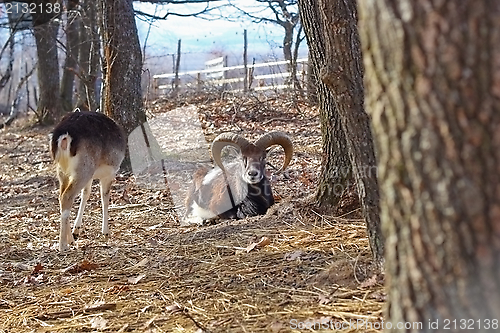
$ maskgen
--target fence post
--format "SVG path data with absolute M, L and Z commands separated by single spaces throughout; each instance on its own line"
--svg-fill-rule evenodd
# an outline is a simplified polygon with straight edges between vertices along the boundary
M 248 74 L 248 90 L 252 90 L 253 78 L 255 62 L 255 58 L 253 58 L 252 66 L 249 68 L 248 69 L 247 76 Z
M 202 87 L 201 73 L 199 71 L 197 74 L 197 92 L 200 92 Z
M 223 68 L 227 67 L 228 61 L 228 56 L 226 55 L 224 56 L 223 57 Z M 227 71 L 224 70 L 222 73 L 222 78 L 223 80 L 227 79 Z M 225 83 L 222 85 L 222 89 L 223 91 L 227 90 L 228 84 L 229 83 Z
M 306 63 L 304 62 L 301 63 L 302 68 L 302 72 L 301 79 L 302 87 L 304 87 L 306 83 L 306 77 L 307 73 L 306 68 Z
M 174 95 L 177 96 L 179 88 L 179 69 L 180 65 L 181 49 L 181 39 L 179 39 L 178 42 L 177 56 L 175 68 L 174 88 Z
M 248 89 L 248 77 L 249 71 L 248 73 L 247 56 L 247 49 L 248 45 L 247 36 L 247 31 L 248 30 L 244 29 L 244 50 L 243 54 L 244 72 L 244 78 L 243 85 L 244 85 L 243 89 L 244 93 L 246 93 Z
M 153 77 L 153 92 L 154 98 L 158 98 L 159 97 L 158 80 L 158 79 Z

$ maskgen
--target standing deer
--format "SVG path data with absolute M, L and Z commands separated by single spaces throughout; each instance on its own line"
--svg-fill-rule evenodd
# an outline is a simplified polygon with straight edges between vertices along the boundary
M 125 135 L 121 128 L 111 119 L 102 113 L 76 111 L 66 115 L 55 128 L 52 133 L 50 150 L 57 167 L 57 173 L 60 185 L 60 194 L 59 198 L 61 214 L 59 246 L 59 251 L 65 251 L 79 234 L 85 206 L 90 194 L 93 179 L 100 179 L 102 210 L 102 231 L 103 235 L 108 235 L 108 209 L 111 186 L 116 174 L 125 155 L 126 147 Z M 71 233 L 69 220 L 71 208 L 79 192 L 81 192 L 81 202 L 72 232 Z

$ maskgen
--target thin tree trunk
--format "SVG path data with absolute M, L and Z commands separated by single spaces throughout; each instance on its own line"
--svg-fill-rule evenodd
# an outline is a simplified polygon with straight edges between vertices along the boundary
M 388 238 L 386 246 L 386 268 L 388 300 L 386 320 L 392 323 L 392 332 L 490 332 L 498 331 L 500 316 L 500 60 L 500 2 L 470 0 L 433 2 L 417 1 L 377 0 L 360 2 L 360 23 L 366 71 L 367 107 L 373 117 L 379 155 L 383 229 Z M 400 328 L 395 323 L 421 322 L 423 327 Z
M 95 111 L 90 108 L 88 96 L 88 88 L 92 83 L 89 76 L 90 64 L 90 56 L 92 41 L 92 35 L 89 21 L 93 19 L 89 15 L 89 0 L 82 0 L 81 7 L 81 20 L 79 38 L 80 42 L 78 58 L 79 72 L 77 103 L 77 107 L 81 110 L 88 111 L 90 110 Z
M 4 89 L 8 82 L 11 81 L 15 58 L 14 56 L 15 40 L 14 30 L 12 29 L 11 28 L 10 35 L 4 46 L 0 52 L 0 59 L 1 59 L 4 51 L 8 46 L 9 48 L 9 58 L 7 67 L 4 73 L 1 74 L 0 81 L 0 91 Z
M 248 61 L 247 54 L 248 44 L 247 35 L 247 31 L 245 28 L 244 33 L 244 44 L 243 61 L 244 71 L 243 90 L 245 94 L 248 90 L 248 67 L 247 63 Z
M 66 34 L 67 38 L 66 47 L 66 56 L 61 83 L 61 101 L 64 111 L 71 111 L 73 107 L 74 81 L 77 64 L 79 41 L 79 32 L 80 20 L 78 12 L 76 10 L 79 0 L 69 0 L 67 6 L 67 21 Z
M 62 113 L 59 95 L 60 80 L 59 73 L 59 65 L 57 51 L 56 39 L 59 26 L 55 18 L 54 12 L 50 14 L 45 11 L 38 13 L 33 13 L 33 31 L 37 48 L 38 64 L 38 82 L 40 90 L 40 94 L 37 109 L 38 119 L 41 123 L 48 124 L 53 124 L 58 120 Z M 48 1 L 38 1 L 38 3 L 44 4 Z M 37 6 L 37 10 L 41 7 Z
M 97 6 L 94 0 L 88 0 L 88 13 L 91 38 L 89 57 L 88 83 L 87 88 L 87 99 L 90 110 L 96 110 L 101 102 L 99 100 L 101 87 L 96 83 L 102 67 L 101 64 L 101 48 L 100 39 L 98 31 L 98 17 Z
M 303 31 L 303 26 L 300 24 L 298 28 L 296 38 L 293 49 L 292 58 L 291 74 L 290 74 L 293 81 L 293 87 L 295 92 L 301 94 L 299 95 L 303 95 L 304 92 L 301 83 L 300 85 L 300 81 L 297 76 L 297 66 L 298 66 L 297 62 L 300 45 L 304 39 L 305 38 L 302 33 Z
M 97 30 L 97 20 L 96 5 L 94 0 L 83 0 L 81 3 L 82 10 L 81 14 L 82 18 L 80 26 L 80 32 L 79 36 L 80 42 L 79 53 L 78 57 L 79 61 L 79 72 L 78 95 L 77 107 L 83 110 L 89 110 L 94 111 L 98 108 L 97 91 L 96 83 L 99 64 L 100 64 L 99 55 L 100 46 L 99 41 L 99 36 Z
M 345 136 L 339 115 L 336 108 L 333 95 L 324 82 L 317 80 L 315 82 L 320 109 L 320 116 L 323 146 L 323 156 L 322 169 L 316 195 L 317 205 L 324 209 L 334 209 L 338 204 L 342 195 L 348 186 L 348 182 L 351 176 L 351 165 L 348 156 L 347 145 Z M 317 0 L 300 0 L 299 6 L 302 24 L 304 28 L 309 46 L 310 64 L 310 70 L 314 78 L 318 78 L 320 69 L 325 66 L 325 44 L 324 37 L 320 29 L 321 25 L 318 12 Z
M 0 124 L 0 129 L 10 126 L 19 115 L 20 111 L 19 110 L 19 104 L 22 100 L 21 93 L 22 86 L 26 84 L 27 96 L 27 107 L 29 107 L 29 96 L 28 81 L 37 66 L 33 66 L 31 70 L 28 73 L 27 65 L 26 63 L 25 75 L 20 79 L 14 92 L 12 101 L 10 105 L 10 110 L 8 119 L 2 124 Z
M 290 23 L 286 23 L 283 25 L 285 32 L 285 33 L 283 41 L 283 49 L 284 59 L 288 61 L 289 61 L 290 65 L 292 61 L 292 49 L 293 39 L 294 25 Z
M 143 106 L 141 87 L 142 58 L 135 20 L 132 0 L 100 0 L 103 15 L 104 39 L 105 83 L 103 100 L 104 112 L 116 120 L 121 124 L 127 135 L 147 120 Z M 127 170 L 131 169 L 129 154 L 121 167 Z
M 177 52 L 175 65 L 175 69 L 174 88 L 174 97 L 176 97 L 178 95 L 179 91 L 179 85 L 180 81 L 179 76 L 180 65 L 181 51 L 181 39 L 179 39 L 178 42 Z

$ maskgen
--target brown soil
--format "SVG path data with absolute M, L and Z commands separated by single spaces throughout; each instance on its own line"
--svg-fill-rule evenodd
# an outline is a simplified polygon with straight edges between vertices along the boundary
M 30 127 L 28 119 L 22 119 L 0 133 L 0 332 L 85 332 L 90 331 L 127 332 L 133 331 L 168 332 L 276 332 L 307 331 L 308 327 L 320 331 L 336 327 L 343 332 L 376 332 L 369 325 L 379 325 L 385 296 L 381 279 L 373 265 L 363 222 L 359 217 L 359 207 L 352 193 L 347 196 L 339 210 L 343 216 L 321 215 L 311 203 L 320 166 L 321 139 L 317 110 L 302 103 L 288 101 L 285 97 L 261 98 L 200 98 L 188 102 L 197 106 L 204 134 L 209 142 L 216 134 L 227 130 L 238 131 L 251 139 L 271 130 L 281 130 L 290 134 L 297 149 L 287 173 L 272 176 L 273 189 L 278 202 L 266 215 L 240 220 L 224 221 L 204 226 L 181 226 L 167 189 L 152 189 L 139 185 L 133 176 L 119 175 L 113 188 L 110 215 L 110 236 L 106 239 L 100 235 L 100 199 L 96 182 L 84 218 L 82 234 L 71 250 L 61 254 L 57 250 L 59 225 L 58 184 L 48 150 L 48 128 Z M 176 107 L 188 105 L 159 100 L 149 106 L 151 119 Z M 263 237 L 269 238 L 269 245 L 255 246 Z M 368 321 L 368 328 L 351 325 L 358 321 Z M 279 153 L 270 162 L 279 166 Z

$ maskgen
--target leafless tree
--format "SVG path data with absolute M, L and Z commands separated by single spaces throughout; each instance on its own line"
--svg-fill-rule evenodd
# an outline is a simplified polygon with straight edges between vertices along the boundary
M 96 0 L 80 0 L 80 11 L 81 19 L 79 37 L 78 60 L 78 78 L 77 101 L 77 107 L 83 110 L 87 110 L 94 111 L 99 108 L 98 94 L 97 89 L 97 82 L 98 76 L 101 71 L 100 50 L 100 39 L 98 31 L 98 17 Z
M 142 57 L 133 8 L 132 0 L 99 0 L 98 8 L 102 16 L 101 29 L 104 55 L 103 64 L 103 95 L 101 101 L 103 112 L 117 121 L 123 128 L 127 135 L 146 121 L 146 117 L 142 99 L 141 86 Z M 130 158 L 128 155 L 123 165 L 124 169 L 131 169 Z
M 156 12 L 150 13 L 140 10 L 135 10 L 135 14 L 139 19 L 150 20 L 166 20 L 169 16 L 188 17 L 196 17 L 209 20 L 217 19 L 220 17 L 212 13 L 228 5 L 224 2 L 228 0 L 134 0 L 134 2 L 150 3 L 160 5 L 166 10 L 166 13 L 158 16 Z M 201 6 L 192 9 L 184 6 L 189 4 L 194 5 L 199 5 Z
M 65 29 L 66 35 L 65 54 L 65 60 L 61 82 L 61 99 L 62 107 L 66 110 L 70 110 L 73 108 L 74 82 L 75 74 L 77 70 L 78 60 L 78 56 L 80 24 L 81 20 L 80 19 L 81 15 L 78 10 L 79 0 L 67 0 L 66 23 Z
M 57 51 L 57 36 L 59 28 L 59 23 L 56 19 L 60 12 L 52 10 L 52 11 L 47 10 L 53 3 L 49 0 L 35 0 L 35 11 L 32 15 L 33 32 L 36 43 L 38 60 L 38 82 L 40 89 L 40 94 L 36 112 L 39 116 L 39 121 L 46 124 L 50 124 L 54 123 L 58 120 L 62 113 L 60 97 L 60 69 Z
M 2 59 L 6 50 L 8 49 L 8 55 L 7 66 L 5 70 L 0 75 L 0 91 L 4 88 L 10 80 L 12 76 L 13 66 L 14 68 L 14 61 L 15 35 L 14 31 L 11 27 L 9 37 L 0 51 L 0 59 Z
M 255 0 L 250 3 L 246 2 L 244 7 L 233 0 L 228 0 L 230 7 L 236 9 L 236 13 L 226 17 L 224 19 L 238 21 L 248 19 L 255 23 L 268 23 L 280 26 L 284 29 L 284 34 L 282 47 L 284 59 L 289 61 L 289 70 L 292 79 L 291 83 L 295 84 L 296 87 L 301 88 L 298 80 L 296 76 L 297 67 L 296 63 L 300 46 L 305 37 L 302 26 L 300 22 L 300 18 L 297 0 Z

